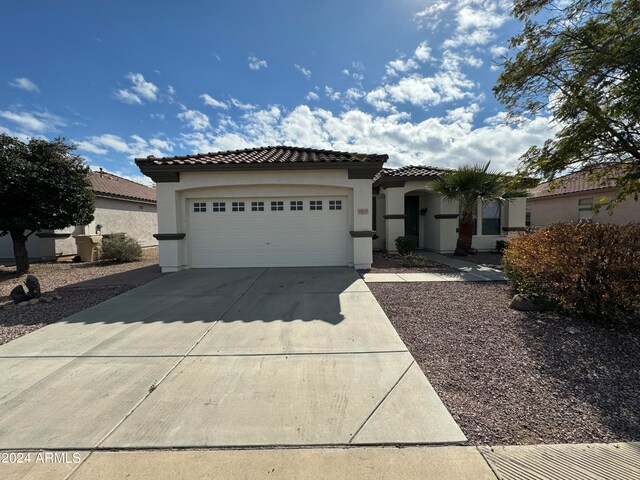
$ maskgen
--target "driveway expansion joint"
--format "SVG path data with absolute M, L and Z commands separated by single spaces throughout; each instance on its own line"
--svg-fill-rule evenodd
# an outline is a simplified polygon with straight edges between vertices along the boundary
M 413 359 L 403 372 L 395 383 L 383 397 L 370 413 L 361 425 L 351 437 L 348 443 L 351 445 L 358 435 L 366 425 L 368 421 L 372 418 L 375 413 L 381 406 L 406 375 L 409 371 L 411 367 L 416 363 Z

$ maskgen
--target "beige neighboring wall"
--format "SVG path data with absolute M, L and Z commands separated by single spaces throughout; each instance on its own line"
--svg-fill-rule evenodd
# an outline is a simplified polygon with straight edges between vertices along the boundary
M 593 199 L 594 205 L 602 197 L 612 198 L 616 194 L 615 190 L 608 190 L 594 190 L 554 196 L 546 196 L 527 199 L 527 209 L 530 213 L 532 227 L 543 226 L 558 222 L 579 221 L 579 199 Z M 625 224 L 632 222 L 640 222 L 640 202 L 631 198 L 624 201 L 616 207 L 611 215 L 605 209 L 601 209 L 599 213 L 593 213 L 593 222 L 602 223 Z
M 126 200 L 97 197 L 96 202 L 95 219 L 88 227 L 88 233 L 94 234 L 96 225 L 102 225 L 102 234 L 124 232 L 139 242 L 142 247 L 157 246 L 158 242 L 152 235 L 158 232 L 157 208 L 155 204 Z

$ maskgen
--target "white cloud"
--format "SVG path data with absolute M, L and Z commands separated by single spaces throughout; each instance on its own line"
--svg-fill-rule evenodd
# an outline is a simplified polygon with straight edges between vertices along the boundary
M 426 41 L 422 41 L 415 50 L 414 53 L 415 58 L 420 61 L 423 62 L 427 61 L 431 59 L 431 49 L 428 45 Z
M 198 131 L 203 130 L 207 130 L 211 128 L 209 121 L 209 117 L 205 114 L 199 111 L 187 109 L 182 112 L 176 116 L 194 130 Z
M 128 158 L 143 157 L 150 155 L 161 157 L 166 156 L 173 150 L 174 144 L 172 141 L 159 138 L 154 138 L 148 141 L 138 135 L 132 135 L 129 141 L 117 135 L 111 134 L 105 134 L 97 136 L 92 136 L 78 142 L 78 150 L 84 151 L 100 155 L 105 155 L 111 152 L 122 154 L 126 154 Z M 119 172 L 112 172 L 117 174 Z
M 539 117 L 531 121 L 524 121 L 518 128 L 501 123 L 473 129 L 473 121 L 480 109 L 476 103 L 449 110 L 446 117 L 441 118 L 433 117 L 417 123 L 411 122 L 408 114 L 404 113 L 377 116 L 355 109 L 336 115 L 328 110 L 301 105 L 286 114 L 274 106 L 245 114 L 241 123 L 234 128 L 218 135 L 208 132 L 195 132 L 181 136 L 184 147 L 192 151 L 210 151 L 251 147 L 256 145 L 287 144 L 371 153 L 385 153 L 390 155 L 389 167 L 396 167 L 409 164 L 426 164 L 444 167 L 454 167 L 464 164 L 489 160 L 499 169 L 514 170 L 518 159 L 532 144 L 540 144 L 552 135 L 548 118 Z
M 245 103 L 236 98 L 232 97 L 230 99 L 232 105 L 235 107 L 245 111 L 252 110 L 256 108 L 256 106 L 249 103 Z
M 139 73 L 128 73 L 126 78 L 130 80 L 132 84 L 129 88 L 119 89 L 115 94 L 116 98 L 121 101 L 128 104 L 142 104 L 145 102 L 153 102 L 157 101 L 157 96 L 159 89 L 156 85 L 151 82 L 145 80 L 144 76 Z M 169 85 L 169 94 L 172 95 L 176 91 Z
M 250 69 L 253 70 L 259 70 L 264 68 L 265 69 L 268 67 L 267 62 L 258 58 L 254 56 L 249 56 L 247 60 Z
M 310 101 L 316 101 L 320 98 L 318 94 L 312 91 L 310 91 L 304 98 Z
M 160 120 L 164 120 L 165 118 L 165 114 L 161 113 L 151 113 L 150 116 L 150 118 Z
M 29 79 L 25 77 L 20 77 L 14 79 L 9 85 L 26 91 L 33 92 L 38 92 L 40 91 L 38 87 L 34 82 Z
M 386 71 L 387 75 L 393 76 L 413 70 L 417 69 L 419 66 L 418 62 L 417 62 L 412 58 L 405 60 L 403 58 L 399 58 L 394 60 L 387 63 L 386 67 Z
M 63 127 L 68 125 L 67 121 L 62 117 L 46 112 L 30 112 L 24 111 L 20 112 L 12 111 L 0 111 L 0 117 L 4 118 L 14 123 L 26 133 L 34 134 L 35 133 L 53 132 L 57 131 L 58 127 Z
M 506 0 L 461 0 L 454 5 L 456 9 L 455 18 L 456 26 L 454 35 L 443 42 L 443 48 L 454 48 L 463 45 L 473 46 L 480 45 L 485 45 L 495 38 L 495 31 L 503 25 L 510 17 L 510 11 L 513 3 Z
M 205 105 L 210 106 L 216 108 L 220 108 L 226 110 L 230 107 L 224 102 L 218 100 L 205 93 L 205 94 L 200 95 L 200 97 L 203 101 Z
M 294 64 L 295 67 L 307 80 L 310 79 L 311 75 L 311 71 L 308 69 L 297 64 Z
M 430 1 L 428 5 L 422 10 L 414 15 L 414 18 L 420 26 L 432 29 L 433 30 L 438 27 L 442 20 L 443 14 L 448 9 L 450 5 L 448 2 L 440 0 L 441 1 Z

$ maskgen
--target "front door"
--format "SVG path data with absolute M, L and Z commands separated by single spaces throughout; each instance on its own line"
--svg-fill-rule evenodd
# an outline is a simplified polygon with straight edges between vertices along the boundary
M 405 219 L 405 236 L 414 236 L 419 239 L 419 196 L 405 196 L 405 201 L 404 212 L 406 216 Z

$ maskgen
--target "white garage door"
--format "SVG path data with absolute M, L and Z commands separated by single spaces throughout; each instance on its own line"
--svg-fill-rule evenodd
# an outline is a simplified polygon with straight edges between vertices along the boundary
M 267 266 L 329 266 L 348 265 L 348 246 L 347 197 L 339 196 L 323 196 L 318 197 L 244 198 L 212 198 L 187 200 L 189 215 L 189 233 L 191 256 L 191 267 L 198 268 Z

